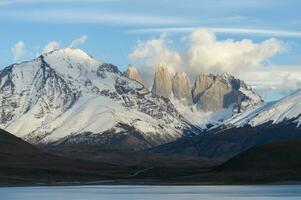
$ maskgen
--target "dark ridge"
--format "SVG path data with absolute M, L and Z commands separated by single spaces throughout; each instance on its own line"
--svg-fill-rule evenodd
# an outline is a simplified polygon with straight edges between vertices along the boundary
M 291 140 L 278 142 L 274 142 L 263 145 L 259 145 L 251 148 L 232 158 L 221 166 L 217 168 L 220 171 L 228 171 L 243 172 L 269 170 L 284 170 L 288 172 L 292 170 L 301 170 L 301 139 L 293 139 Z
M 280 141 L 297 138 L 301 138 L 301 129 L 297 127 L 297 123 L 293 123 L 293 120 L 289 120 L 278 124 L 273 124 L 269 123 L 265 124 L 255 127 L 247 126 L 238 128 L 234 127 L 231 128 L 223 127 L 220 129 L 215 129 L 203 134 L 194 137 L 188 138 L 182 138 L 174 142 L 170 143 L 149 150 L 154 153 L 165 155 L 186 155 L 213 158 L 221 158 L 228 159 L 256 145 L 264 144 L 275 141 Z
M 0 129 L 0 185 L 5 185 L 25 183 L 43 183 L 47 184 L 56 183 L 62 181 L 68 181 L 72 182 L 79 181 L 110 180 L 122 177 L 127 177 L 130 172 L 130 169 L 121 167 L 120 166 L 99 162 L 85 161 L 77 159 L 72 159 L 58 156 L 43 152 L 37 148 L 5 131 Z

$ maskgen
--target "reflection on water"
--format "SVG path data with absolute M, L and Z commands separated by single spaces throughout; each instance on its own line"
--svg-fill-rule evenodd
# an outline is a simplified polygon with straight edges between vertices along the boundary
M 287 199 L 292 200 L 301 199 L 301 185 L 271 185 L 267 186 L 63 186 L 57 187 L 53 186 L 49 187 L 16 187 L 0 188 L 0 200 L 65 200 L 69 199 L 76 200 L 100 200 L 104 199 L 115 200 L 190 200 L 240 200 L 244 199 L 251 200 L 262 200 Z

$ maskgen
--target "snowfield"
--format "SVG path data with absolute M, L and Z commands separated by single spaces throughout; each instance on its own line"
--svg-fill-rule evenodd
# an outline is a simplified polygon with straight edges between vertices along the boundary
M 278 101 L 260 104 L 249 109 L 245 112 L 234 117 L 226 121 L 225 124 L 229 124 L 233 125 L 237 127 L 242 127 L 248 124 L 252 126 L 256 126 L 261 125 L 268 122 L 272 122 L 273 124 L 277 124 L 289 120 L 293 120 L 299 127 L 301 118 L 300 119 L 301 113 L 301 89 L 292 94 Z

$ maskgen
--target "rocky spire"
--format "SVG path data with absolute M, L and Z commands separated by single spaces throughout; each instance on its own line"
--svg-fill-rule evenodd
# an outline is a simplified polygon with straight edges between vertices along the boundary
M 206 111 L 216 111 L 221 109 L 226 108 L 232 105 L 239 105 L 241 100 L 242 96 L 241 92 L 239 91 L 240 85 L 240 81 L 232 76 L 226 75 L 224 74 L 219 76 L 219 75 L 215 76 L 211 74 L 209 75 L 200 74 L 197 78 L 195 84 L 193 91 L 193 100 L 199 109 Z
M 183 72 L 177 72 L 172 79 L 167 66 L 161 65 L 156 69 L 152 93 L 157 95 L 169 98 L 173 94 L 174 98 L 180 100 L 185 105 L 195 105 L 199 110 L 210 111 L 214 112 L 226 108 L 232 108 L 234 112 L 238 112 L 258 103 L 262 102 L 261 98 L 250 88 L 242 81 L 228 74 L 217 75 L 209 74 L 210 75 L 202 74 L 198 75 L 195 81 L 193 89 L 190 86 L 187 74 Z
M 231 87 L 220 80 L 215 80 L 211 85 L 210 87 L 206 89 L 203 93 L 195 98 L 196 103 L 198 108 L 201 108 L 202 110 L 209 111 L 216 111 L 227 107 L 232 104 L 236 103 L 237 90 L 232 90 L 232 88 Z
M 203 93 L 213 84 L 216 77 L 213 75 L 212 74 L 208 75 L 203 74 L 199 74 L 196 79 L 195 82 L 194 87 L 192 92 L 193 100 L 196 101 L 198 100 L 199 96 Z
M 146 81 L 141 78 L 137 69 L 137 68 L 131 65 L 128 65 L 127 72 L 126 71 L 127 77 L 140 83 L 146 88 L 148 88 Z
M 166 97 L 169 98 L 172 92 L 172 79 L 167 66 L 165 65 L 160 65 L 157 69 L 155 73 L 154 83 L 153 84 L 152 93 L 157 95 L 160 96 Z
M 173 80 L 173 94 L 175 98 L 181 100 L 184 104 L 189 105 L 193 104 L 192 103 L 191 87 L 190 84 L 187 74 L 184 72 L 177 72 L 174 77 Z

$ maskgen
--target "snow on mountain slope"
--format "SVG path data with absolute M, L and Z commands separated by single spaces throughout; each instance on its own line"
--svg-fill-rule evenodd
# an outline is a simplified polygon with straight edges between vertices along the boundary
M 263 99 L 257 94 L 253 91 L 251 87 L 247 85 L 243 82 L 240 83 L 242 83 L 239 89 L 239 90 L 242 94 L 243 97 L 241 101 L 240 110 L 243 112 L 249 108 L 253 107 L 254 106 L 262 103 L 263 101 Z
M 292 94 L 278 101 L 266 103 L 252 107 L 245 112 L 234 117 L 226 121 L 225 124 L 231 124 L 238 127 L 242 127 L 247 124 L 252 126 L 256 126 L 264 124 L 270 122 L 276 124 L 286 121 L 291 120 L 299 126 L 301 119 L 301 89 Z
M 139 83 L 126 77 L 115 66 L 97 61 L 80 49 L 66 48 L 45 54 L 31 61 L 12 65 L 0 71 L 0 127 L 34 144 L 84 144 L 103 145 L 109 148 L 112 143 L 118 148 L 129 148 L 138 149 L 150 147 L 172 141 L 186 134 L 193 126 L 179 113 L 168 99 L 158 97 L 152 94 Z
M 193 124 L 194 124 L 200 127 L 204 130 L 208 129 L 212 126 L 216 126 L 221 124 L 224 120 L 231 118 L 233 115 L 233 110 L 230 106 L 230 108 L 220 110 L 215 112 L 209 111 L 205 112 L 196 108 L 196 105 L 185 105 L 179 100 L 172 97 L 171 96 L 171 101 L 175 106 L 180 113 Z

